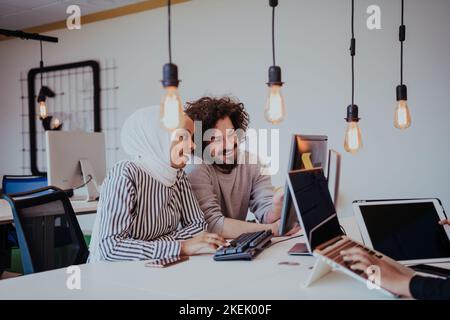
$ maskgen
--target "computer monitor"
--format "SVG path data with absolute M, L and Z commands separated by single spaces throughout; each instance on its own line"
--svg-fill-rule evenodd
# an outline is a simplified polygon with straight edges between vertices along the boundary
M 310 169 L 319 167 L 326 168 L 327 160 L 328 155 L 327 150 L 327 136 L 319 135 L 306 135 L 294 134 L 291 141 L 290 154 L 287 171 L 289 172 L 293 170 Z M 284 199 L 281 216 L 281 220 L 279 233 L 282 235 L 292 229 L 298 221 L 287 182 L 286 182 L 284 191 Z
M 99 187 L 103 181 L 106 175 L 106 161 L 105 138 L 104 133 L 76 131 L 71 132 L 53 131 L 46 131 L 47 168 L 48 184 L 64 189 L 72 189 L 82 186 L 86 187 L 87 193 L 84 197 L 86 201 L 98 199 L 99 194 Z

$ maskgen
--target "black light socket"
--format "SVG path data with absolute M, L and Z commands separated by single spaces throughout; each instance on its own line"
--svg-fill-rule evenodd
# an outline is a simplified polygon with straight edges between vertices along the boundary
M 406 85 L 399 85 L 396 87 L 396 91 L 397 101 L 403 100 L 407 100 L 407 89 Z
M 276 7 L 278 4 L 278 0 L 269 0 L 269 5 L 272 7 Z
M 399 30 L 399 41 L 402 42 L 406 40 L 406 29 L 405 25 L 400 25 Z
M 52 116 L 48 116 L 45 118 L 41 118 L 42 124 L 45 131 L 47 131 L 51 130 L 51 126 L 50 126 L 51 124 Z
M 51 97 L 51 98 L 55 97 L 55 95 L 54 91 L 50 89 L 50 88 L 46 86 L 42 86 L 41 91 L 46 97 Z
M 163 85 L 163 87 L 173 86 L 178 87 L 180 80 L 178 80 L 178 69 L 176 65 L 171 63 L 168 63 L 163 66 L 163 80 L 161 81 Z
M 355 38 L 351 38 L 350 50 L 350 54 L 351 56 L 355 56 L 356 50 L 356 40 Z
M 278 85 L 282 86 L 283 84 L 281 74 L 281 68 L 278 66 L 270 66 L 268 72 L 268 80 L 267 85 L 271 86 L 272 85 Z
M 45 102 L 46 100 L 46 96 L 42 94 L 40 93 L 42 92 L 40 92 L 37 98 L 37 102 L 39 103 L 41 102 Z
M 39 92 L 37 100 L 39 102 L 46 101 L 46 97 L 51 97 L 51 98 L 55 97 L 55 93 L 50 88 L 46 86 L 42 86 Z
M 354 104 L 347 106 L 347 117 L 344 119 L 348 122 L 357 122 L 361 119 L 358 116 L 358 106 Z

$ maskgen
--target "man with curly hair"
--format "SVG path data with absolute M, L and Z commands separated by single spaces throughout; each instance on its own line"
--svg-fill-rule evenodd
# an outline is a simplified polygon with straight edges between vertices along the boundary
M 241 102 L 229 97 L 216 98 L 210 97 L 204 97 L 192 102 L 188 102 L 185 111 L 188 116 L 195 121 L 201 121 L 203 141 L 201 150 L 203 157 L 201 164 L 190 165 L 187 172 L 195 195 L 205 216 L 209 231 L 220 234 L 226 238 L 234 238 L 246 232 L 254 232 L 264 230 L 270 230 L 277 236 L 283 197 L 283 192 L 275 192 L 269 176 L 261 174 L 261 164 L 256 161 L 251 162 L 252 156 L 248 152 L 239 149 L 238 145 L 249 124 L 249 116 Z M 259 223 L 246 222 L 246 218 L 249 210 L 254 214 Z

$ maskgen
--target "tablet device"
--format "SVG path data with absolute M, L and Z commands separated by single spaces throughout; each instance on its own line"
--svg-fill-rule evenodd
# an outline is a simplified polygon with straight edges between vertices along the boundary
M 442 226 L 438 222 L 447 217 L 438 199 L 407 199 L 409 200 L 354 201 L 353 206 L 357 222 L 364 242 L 367 246 L 380 252 L 404 264 L 425 264 L 443 262 L 450 262 L 450 226 Z

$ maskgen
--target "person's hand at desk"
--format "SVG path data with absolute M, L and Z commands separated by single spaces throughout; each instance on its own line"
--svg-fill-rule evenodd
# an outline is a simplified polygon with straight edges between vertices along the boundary
M 215 252 L 219 247 L 224 246 L 228 246 L 228 244 L 223 237 L 213 233 L 201 232 L 192 238 L 184 241 L 181 244 L 181 250 L 180 254 L 183 256 L 189 256 L 194 255 L 201 252 L 210 251 Z
M 276 220 L 276 221 L 270 224 L 267 224 L 268 228 L 269 226 L 271 231 L 274 236 L 279 236 L 280 220 Z
M 438 222 L 440 223 L 438 224 L 443 225 L 450 225 L 450 219 L 444 219 Z
M 377 266 L 380 270 L 380 285 L 389 291 L 404 297 L 411 297 L 409 286 L 412 276 L 403 273 L 394 266 L 385 261 L 370 254 L 361 248 L 350 248 L 352 249 L 340 251 L 344 261 L 347 261 L 352 263 L 350 267 L 353 270 L 359 270 L 364 272 L 370 277 L 372 270 L 371 266 Z
M 280 187 L 279 187 L 274 190 L 274 193 L 272 201 L 272 207 L 270 211 L 266 213 L 265 217 L 264 218 L 264 222 L 268 224 L 272 224 L 278 221 L 281 217 L 281 213 L 283 204 L 284 194 L 284 189 Z
M 360 248 L 354 248 L 341 251 L 344 261 L 349 261 L 353 264 L 349 267 L 354 270 L 359 270 L 365 272 L 369 277 L 373 272 L 372 266 L 377 266 L 380 271 L 380 286 L 394 293 L 403 297 L 419 299 L 433 299 L 431 300 L 445 299 L 450 300 L 450 279 L 446 279 L 430 277 L 426 277 L 415 274 L 414 271 L 408 268 L 401 270 L 394 265 L 384 260 L 370 254 L 366 251 Z
M 279 232 L 280 226 L 281 211 L 282 211 L 284 196 L 284 189 L 280 187 L 276 188 L 274 193 L 272 207 L 270 211 L 266 214 L 265 221 L 268 225 L 274 236 L 280 236 Z M 296 226 L 287 232 L 284 236 L 290 236 L 296 233 L 301 229 L 297 224 Z
M 281 222 L 282 221 L 278 220 L 273 223 L 269 225 L 273 235 L 276 237 L 281 236 L 291 236 L 297 233 L 302 229 L 300 227 L 297 222 L 294 227 L 290 230 L 284 234 L 282 235 L 279 234 L 280 226 Z

